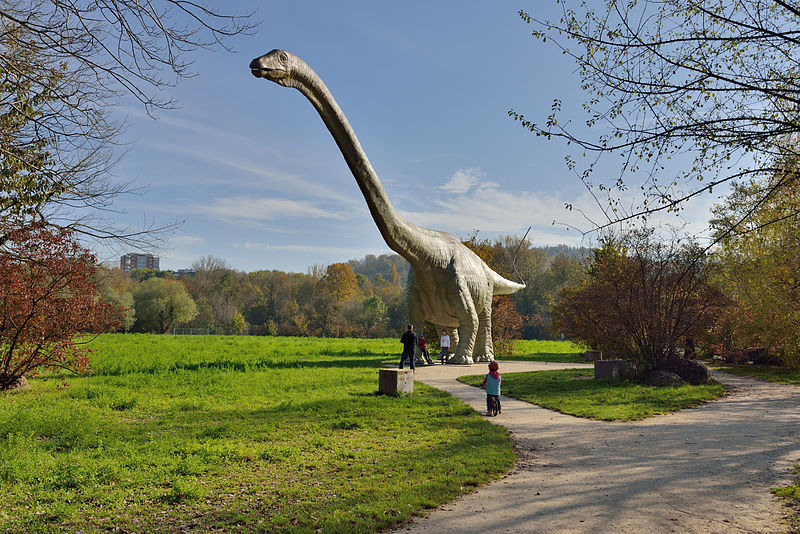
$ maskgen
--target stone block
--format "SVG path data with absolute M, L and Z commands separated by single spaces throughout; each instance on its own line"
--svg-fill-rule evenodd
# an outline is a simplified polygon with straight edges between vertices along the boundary
M 626 374 L 629 365 L 627 360 L 617 359 L 613 360 L 598 360 L 594 362 L 595 378 L 624 378 Z
M 595 351 L 591 350 L 585 352 L 585 361 L 589 361 L 593 362 L 595 361 L 602 360 L 602 352 L 600 351 Z
M 379 370 L 379 392 L 386 395 L 407 394 L 413 393 L 413 383 L 414 371 L 410 369 L 404 369 L 388 368 Z

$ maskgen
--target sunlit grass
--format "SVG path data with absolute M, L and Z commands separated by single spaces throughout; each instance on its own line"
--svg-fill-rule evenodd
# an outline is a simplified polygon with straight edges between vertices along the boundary
M 412 397 L 376 396 L 378 368 L 386 361 L 396 361 L 398 340 L 354 340 L 205 336 L 105 335 L 94 341 L 93 377 L 70 377 L 65 389 L 58 378 L 32 380 L 33 389 L 0 396 L 0 531 L 44 532 L 59 531 L 291 531 L 362 532 L 382 529 L 442 503 L 507 471 L 514 461 L 510 437 L 504 429 L 487 423 L 469 407 L 446 394 L 417 383 Z
M 565 370 L 515 373 L 503 373 L 502 394 L 566 414 L 593 419 L 631 421 L 668 413 L 698 405 L 718 397 L 723 394 L 723 386 L 719 383 L 697 386 L 685 385 L 673 387 L 654 387 L 624 380 L 597 380 L 593 378 L 593 370 Z M 463 382 L 477 387 L 483 379 L 483 375 L 458 378 Z
M 514 343 L 514 354 L 510 356 L 506 355 L 497 355 L 498 359 L 516 361 L 540 361 L 562 363 L 584 363 L 585 359 L 584 354 L 585 348 L 578 344 L 568 341 L 534 340 L 516 340 Z

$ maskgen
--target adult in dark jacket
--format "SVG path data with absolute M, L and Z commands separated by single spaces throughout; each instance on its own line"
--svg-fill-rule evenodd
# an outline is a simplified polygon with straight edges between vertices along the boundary
M 410 368 L 415 370 L 415 362 L 414 353 L 417 342 L 417 337 L 413 330 L 413 325 L 409 324 L 406 331 L 399 340 L 403 343 L 403 351 L 400 362 L 399 368 L 403 369 L 405 359 L 410 359 Z

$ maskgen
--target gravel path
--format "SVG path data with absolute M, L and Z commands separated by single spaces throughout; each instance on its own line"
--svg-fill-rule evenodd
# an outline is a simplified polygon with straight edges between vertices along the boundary
M 770 494 L 769 490 L 790 480 L 794 463 L 800 459 L 800 444 L 797 438 L 800 419 L 800 388 L 719 374 L 714 377 L 730 389 L 723 398 L 690 410 L 631 423 L 600 422 L 572 417 L 503 397 L 503 414 L 491 420 L 511 430 L 520 459 L 510 474 L 395 530 L 399 532 L 441 533 L 446 532 L 605 533 L 769 533 L 786 531 L 781 502 Z M 457 376 L 485 373 L 485 364 L 470 366 L 438 366 L 417 368 L 415 379 L 454 395 L 483 413 L 486 407 L 484 391 L 456 382 Z M 501 373 L 579 367 L 574 365 L 532 362 L 501 362 Z

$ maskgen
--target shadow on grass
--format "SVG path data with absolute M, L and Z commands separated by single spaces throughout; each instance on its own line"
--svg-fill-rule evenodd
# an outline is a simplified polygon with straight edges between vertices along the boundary
M 536 361 L 558 363 L 586 363 L 584 355 L 580 353 L 552 353 L 534 352 L 536 353 L 521 354 L 509 356 L 498 356 L 498 360 L 519 361 Z
M 371 354 L 368 359 L 341 359 L 313 361 L 294 360 L 290 361 L 263 358 L 246 362 L 232 361 L 223 359 L 199 362 L 177 362 L 166 365 L 155 365 L 126 368 L 96 369 L 94 374 L 98 376 L 118 376 L 141 373 L 146 374 L 156 374 L 180 370 L 187 371 L 213 370 L 247 372 L 268 369 L 290 369 L 317 368 L 321 369 L 336 368 L 381 368 L 385 364 L 386 356 Z
M 466 405 L 463 410 L 452 406 L 434 414 L 427 409 L 419 410 L 419 403 L 448 398 L 447 394 L 422 388 L 421 400 L 400 402 L 385 396 L 383 402 L 397 404 L 394 416 L 366 419 L 361 425 L 358 418 L 339 418 L 335 413 L 349 410 L 340 401 L 332 400 L 316 403 L 330 413 L 315 434 L 321 436 L 332 431 L 363 432 L 378 423 L 377 435 L 387 433 L 380 445 L 381 451 L 388 447 L 390 452 L 373 461 L 345 461 L 329 465 L 324 460 L 309 469 L 294 469 L 295 482 L 315 489 L 315 493 L 303 495 L 290 488 L 277 488 L 272 492 L 258 492 L 259 498 L 232 499 L 196 517 L 193 528 L 202 531 L 243 525 L 257 520 L 258 530 L 279 531 L 372 532 L 404 522 L 426 509 L 434 508 L 506 472 L 516 460 L 508 433 L 474 416 L 474 411 Z M 437 426 L 435 441 L 425 439 L 415 442 L 401 436 L 420 424 Z M 255 410 L 247 418 L 257 425 L 260 418 L 269 418 L 266 410 Z M 288 466 L 302 458 L 298 455 L 281 460 Z M 345 439 L 336 446 L 347 447 Z M 266 481 L 252 480 L 257 485 Z

